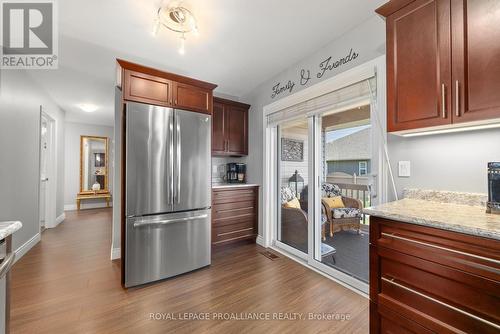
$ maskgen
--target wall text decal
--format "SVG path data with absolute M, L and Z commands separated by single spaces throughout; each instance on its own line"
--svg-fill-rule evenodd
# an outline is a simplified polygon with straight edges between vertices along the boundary
M 319 70 L 316 75 L 318 79 L 322 78 L 326 73 L 342 66 L 358 58 L 359 54 L 351 48 L 349 52 L 346 56 L 334 61 L 331 56 L 320 62 L 319 66 Z M 272 92 L 271 97 L 273 99 L 281 94 L 285 92 L 292 93 L 296 85 L 295 81 L 290 79 L 285 83 L 279 82 L 275 84 L 272 88 Z M 311 71 L 308 69 L 301 69 L 299 73 L 299 84 L 303 86 L 307 85 L 311 79 Z

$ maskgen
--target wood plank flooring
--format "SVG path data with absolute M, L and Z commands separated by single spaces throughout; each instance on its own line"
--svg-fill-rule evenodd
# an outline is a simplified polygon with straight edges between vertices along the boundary
M 120 270 L 118 261 L 110 262 L 111 224 L 111 209 L 99 209 L 68 213 L 64 223 L 43 233 L 41 242 L 14 265 L 11 278 L 11 333 L 51 333 L 264 333 L 368 333 L 368 300 L 324 277 L 280 255 L 279 259 L 271 260 L 259 253 L 265 249 L 252 243 L 214 252 L 212 266 L 191 273 L 139 288 L 125 290 L 120 287 Z M 349 314 L 350 320 L 307 320 L 308 313 L 323 314 Z M 279 313 L 301 313 L 305 320 L 271 320 Z M 197 312 L 208 313 L 209 320 L 171 320 Z M 241 318 L 230 320 L 214 320 L 214 315 L 227 312 L 226 316 Z M 270 320 L 240 320 L 251 315 L 262 317 L 270 316 Z M 151 320 L 152 313 L 163 320 Z

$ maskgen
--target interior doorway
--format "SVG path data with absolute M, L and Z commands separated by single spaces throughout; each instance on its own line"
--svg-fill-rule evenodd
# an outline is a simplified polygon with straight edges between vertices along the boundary
M 56 215 L 56 205 L 55 198 L 56 194 L 55 173 L 56 160 L 55 155 L 55 120 L 46 113 L 41 108 L 40 113 L 40 158 L 39 209 L 39 218 L 40 232 L 42 232 L 48 227 L 55 225 Z

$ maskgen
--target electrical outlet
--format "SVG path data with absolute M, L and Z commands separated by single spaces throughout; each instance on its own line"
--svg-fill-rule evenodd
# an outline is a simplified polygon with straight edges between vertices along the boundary
M 398 166 L 399 173 L 399 177 L 410 177 L 411 175 L 411 165 L 410 161 L 399 161 Z

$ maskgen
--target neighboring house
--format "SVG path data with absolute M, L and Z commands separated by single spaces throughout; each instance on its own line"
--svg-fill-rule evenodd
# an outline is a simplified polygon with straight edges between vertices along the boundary
M 371 128 L 366 128 L 361 130 L 329 142 L 327 142 L 325 155 L 327 163 L 327 174 L 330 175 L 334 173 L 344 173 L 350 175 L 364 176 L 370 174 L 371 170 L 371 165 L 370 138 Z

